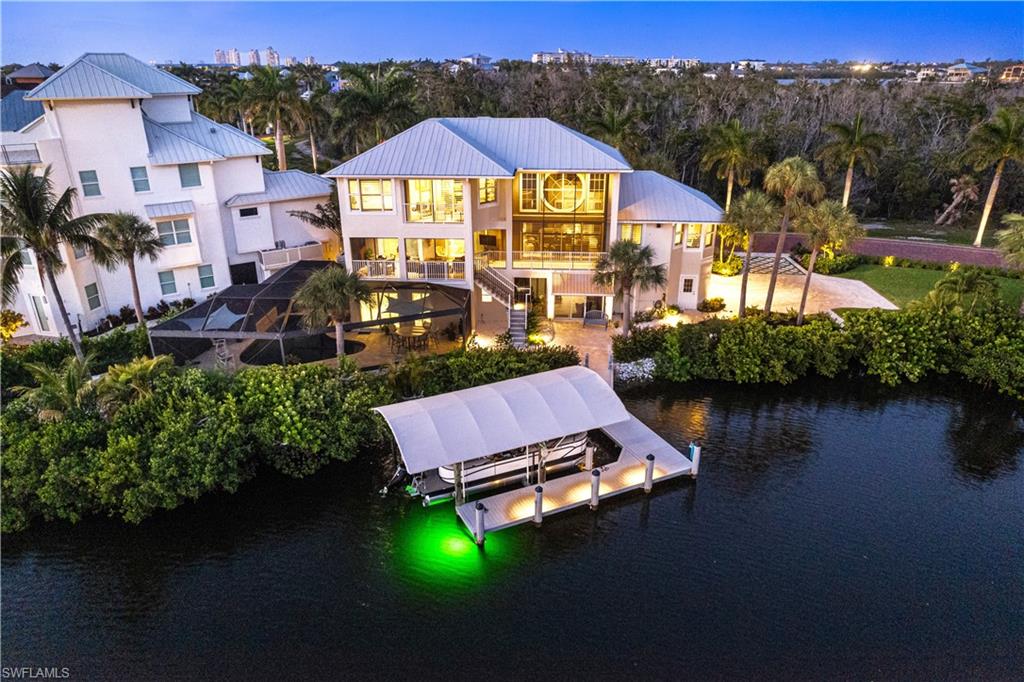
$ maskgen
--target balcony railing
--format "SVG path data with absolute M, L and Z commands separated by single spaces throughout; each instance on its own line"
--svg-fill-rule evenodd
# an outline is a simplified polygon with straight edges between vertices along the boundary
M 37 146 L 33 143 L 21 143 L 17 144 L 10 144 L 0 145 L 0 157 L 4 166 L 21 165 L 28 165 L 41 163 L 41 159 L 39 155 Z
M 436 280 L 465 279 L 465 261 L 428 261 L 406 260 L 407 275 L 409 279 L 427 279 Z
M 604 252 L 539 251 L 513 251 L 511 267 L 517 269 L 585 270 L 593 270 Z M 506 253 L 501 251 L 490 251 L 486 253 L 490 267 L 503 268 L 508 267 Z
M 300 260 L 325 260 L 324 243 L 317 243 L 300 246 L 280 248 L 272 250 L 260 251 L 259 255 L 263 268 L 268 271 L 278 269 Z
M 414 223 L 460 224 L 465 222 L 465 216 L 463 202 L 419 203 L 413 203 L 405 202 L 405 214 L 407 222 Z
M 368 279 L 391 279 L 398 278 L 399 274 L 398 261 L 394 260 L 352 260 L 353 271 L 362 277 Z

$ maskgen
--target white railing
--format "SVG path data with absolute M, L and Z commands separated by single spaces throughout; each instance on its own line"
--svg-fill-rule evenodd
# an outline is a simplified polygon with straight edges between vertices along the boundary
M 464 206 L 462 202 L 418 203 L 405 202 L 405 211 L 406 221 L 412 223 L 460 224 L 465 222 Z
M 586 270 L 594 270 L 599 259 L 605 252 L 541 251 L 513 251 L 511 267 L 518 269 Z M 497 251 L 490 251 L 486 253 L 490 267 L 503 268 L 508 267 L 505 252 Z
M 397 278 L 399 274 L 398 262 L 395 260 L 352 260 L 353 271 L 364 278 L 371 279 L 390 279 Z
M 552 293 L 556 295 L 597 295 L 604 296 L 614 294 L 611 286 L 598 285 L 593 282 L 593 272 L 554 272 L 552 276 Z
M 465 261 L 429 261 L 407 260 L 406 265 L 408 278 L 445 280 L 450 279 L 465 279 Z
M 269 250 L 258 252 L 264 270 L 275 270 L 301 260 L 325 260 L 324 243 L 306 245 Z
M 35 143 L 20 143 L 18 144 L 10 144 L 0 145 L 0 156 L 4 166 L 19 165 L 30 165 L 42 162 Z

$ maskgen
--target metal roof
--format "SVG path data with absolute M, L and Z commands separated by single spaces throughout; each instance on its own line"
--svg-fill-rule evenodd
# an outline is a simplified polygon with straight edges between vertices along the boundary
M 18 131 L 44 114 L 44 109 L 41 102 L 27 101 L 23 98 L 29 93 L 23 90 L 14 90 L 0 100 L 0 130 L 5 131 Z
M 195 112 L 191 112 L 191 120 L 187 122 L 157 122 L 144 116 L 144 125 L 150 150 L 150 160 L 154 165 L 187 163 L 214 160 L 243 156 L 259 156 L 272 153 L 263 143 L 231 126 L 213 121 Z
M 618 217 L 619 221 L 634 222 L 702 222 L 719 223 L 723 221 L 723 210 L 709 197 L 700 191 L 653 171 L 635 171 L 621 176 Z
M 143 123 L 149 149 L 149 159 L 152 164 L 159 165 L 189 163 L 204 161 L 223 160 L 224 156 L 208 148 L 198 144 L 170 130 L 162 124 L 157 123 L 144 116 Z
M 439 395 L 375 408 L 386 420 L 394 435 L 408 472 L 417 473 L 542 442 L 567 435 L 605 427 L 631 418 L 612 388 L 595 371 L 579 366 L 573 366 Z
M 54 74 L 54 71 L 38 63 L 33 63 L 22 67 L 7 75 L 6 78 L 10 80 L 15 80 L 19 78 L 27 78 L 31 79 L 40 78 L 44 79 Z
M 631 168 L 621 154 L 613 147 L 545 118 L 438 118 L 426 120 L 324 174 L 329 177 L 512 177 L 517 170 L 564 170 L 606 172 L 629 172 Z
M 157 95 L 180 94 L 199 94 L 201 89 L 167 72 L 144 63 L 124 53 L 86 53 L 61 69 L 29 93 L 30 99 L 125 99 L 148 98 Z
M 170 202 L 144 205 L 148 218 L 156 218 L 172 216 L 187 215 L 194 213 L 194 204 L 190 199 L 184 201 Z
M 276 171 L 263 170 L 265 191 L 239 194 L 234 195 L 225 202 L 225 206 L 248 205 L 275 202 L 296 199 L 326 196 L 330 194 L 334 183 L 330 180 L 298 170 Z

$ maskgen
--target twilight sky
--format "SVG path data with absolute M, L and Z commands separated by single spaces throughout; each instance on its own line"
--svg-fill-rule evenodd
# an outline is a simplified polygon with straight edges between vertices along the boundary
M 984 3 L 883 2 L 715 3 L 548 3 L 344 3 L 256 2 L 180 3 L 101 2 L 97 3 L 20 2 L 3 0 L 0 62 L 67 62 L 85 51 L 124 51 L 144 60 L 210 62 L 215 48 L 239 48 L 245 64 L 247 49 L 273 46 L 283 57 L 313 55 L 320 61 L 428 58 L 442 59 L 479 51 L 489 56 L 528 59 L 532 51 L 566 48 L 601 54 L 696 57 L 709 62 L 749 57 L 778 61 L 808 61 L 821 59 L 938 61 L 1024 58 L 1024 1 Z

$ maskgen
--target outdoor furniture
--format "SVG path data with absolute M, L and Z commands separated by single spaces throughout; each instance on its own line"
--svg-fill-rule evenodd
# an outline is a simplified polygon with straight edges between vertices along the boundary
M 401 347 L 406 350 L 421 350 L 426 348 L 429 340 L 429 330 L 422 327 L 399 328 L 395 335 Z
M 590 310 L 585 312 L 583 318 L 583 327 L 590 325 L 603 326 L 606 330 L 608 327 L 608 319 L 601 310 Z

